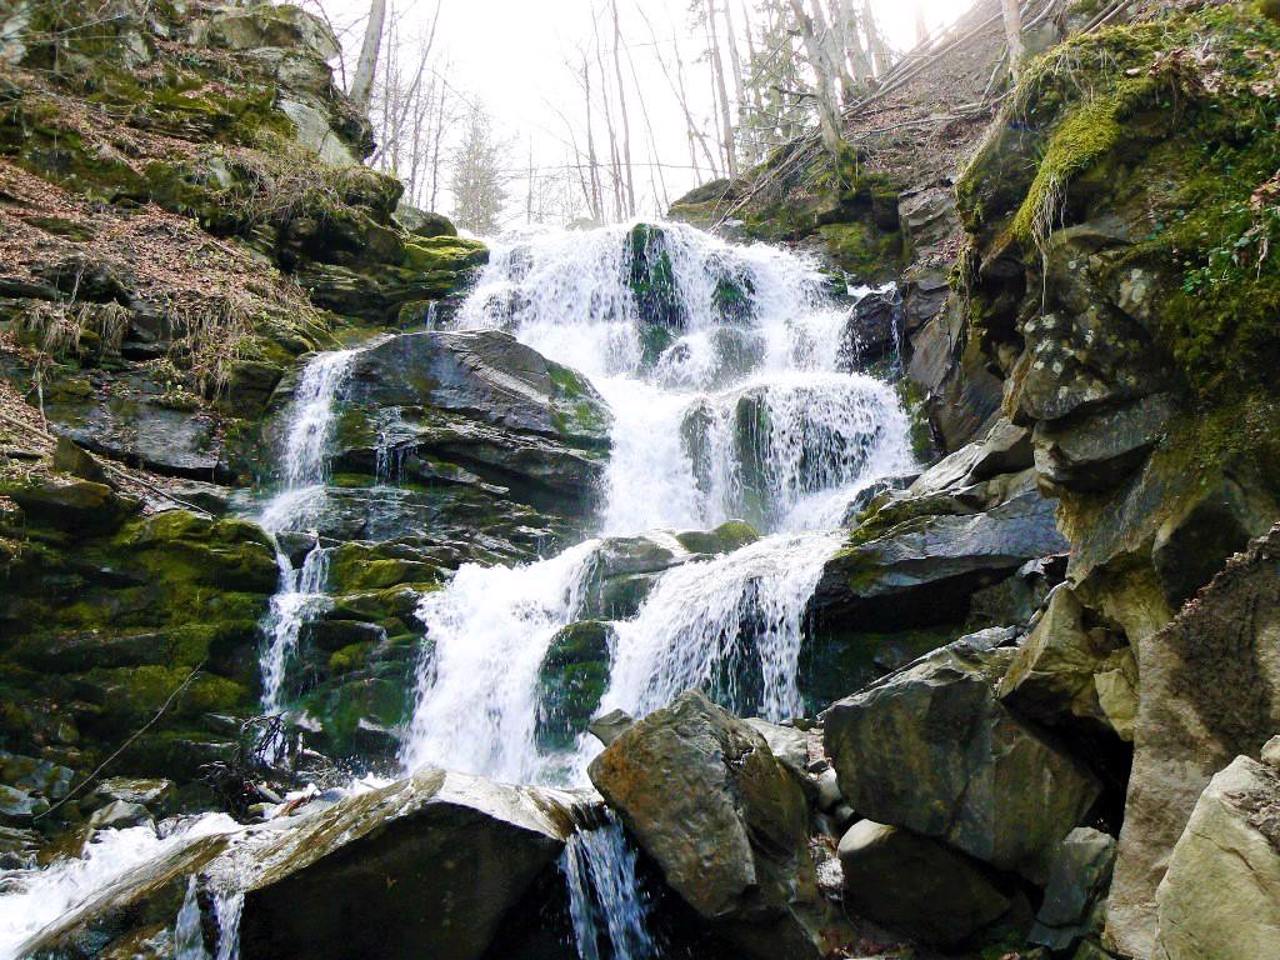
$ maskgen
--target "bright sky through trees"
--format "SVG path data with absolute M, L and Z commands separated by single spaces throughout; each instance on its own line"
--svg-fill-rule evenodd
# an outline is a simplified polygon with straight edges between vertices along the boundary
M 511 179 L 504 225 L 515 225 L 525 220 L 524 200 L 531 162 L 537 175 L 551 175 L 573 164 L 572 124 L 581 140 L 584 121 L 583 95 L 572 65 L 585 49 L 595 65 L 597 26 L 605 58 L 614 55 L 608 0 L 439 0 L 443 5 L 427 69 L 456 102 L 457 116 L 464 117 L 471 102 L 481 103 L 492 116 L 497 138 L 508 144 L 503 171 Z M 712 76 L 708 62 L 698 60 L 707 46 L 705 36 L 691 25 L 690 0 L 618 0 L 624 51 L 623 70 L 630 100 L 638 212 L 650 215 L 709 175 L 691 169 L 685 119 L 659 61 L 661 55 L 670 68 L 680 53 L 692 112 L 710 128 L 715 124 Z M 967 8 L 970 0 L 870 0 L 876 19 L 891 47 L 902 52 L 914 45 L 919 18 L 932 30 L 951 22 Z M 406 53 L 429 34 L 436 0 L 390 0 L 389 28 Z M 358 51 L 369 0 L 309 0 L 324 9 L 342 35 L 349 69 Z M 743 9 L 755 10 L 756 0 L 729 0 L 744 62 L 747 54 L 742 33 Z M 445 181 L 436 205 L 448 214 L 452 203 Z M 599 13 L 599 24 L 593 24 L 592 9 Z

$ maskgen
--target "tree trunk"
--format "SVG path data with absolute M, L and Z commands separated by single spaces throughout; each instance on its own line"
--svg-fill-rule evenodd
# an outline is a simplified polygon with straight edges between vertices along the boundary
M 888 46 L 875 18 L 871 4 L 871 0 L 863 0 L 862 22 L 867 39 L 869 53 L 874 63 L 874 72 L 877 77 L 887 73 L 892 64 Z
M 1022 28 L 1020 8 L 1020 0 L 1002 0 L 1003 15 L 1010 62 L 1010 70 L 1012 75 L 1016 80 L 1019 75 L 1024 54 L 1024 49 L 1022 41 Z
M 612 8 L 614 47 L 613 52 L 622 130 L 622 160 L 625 176 L 627 207 L 627 215 L 634 216 L 636 212 L 636 207 L 628 109 L 621 63 L 622 36 L 620 28 L 617 0 L 612 0 Z
M 350 96 L 357 110 L 362 113 L 367 114 L 370 104 L 386 13 L 387 0 L 371 0 L 370 12 Z
M 800 29 L 807 53 L 816 74 L 815 88 L 822 140 L 825 147 L 834 160 L 838 161 L 841 151 L 841 124 L 838 110 L 835 103 L 832 80 L 821 43 L 815 33 L 813 21 L 805 11 L 801 0 L 788 0 Z
M 716 17 L 715 0 L 706 0 L 707 16 L 711 40 L 711 54 L 713 71 L 720 108 L 723 143 L 727 174 L 731 179 L 737 177 L 737 169 L 732 114 L 724 74 Z

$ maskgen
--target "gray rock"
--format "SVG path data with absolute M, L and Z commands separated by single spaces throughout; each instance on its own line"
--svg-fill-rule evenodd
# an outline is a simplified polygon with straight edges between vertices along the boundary
M 610 746 L 618 737 L 635 723 L 634 718 L 623 710 L 614 709 L 592 720 L 588 727 L 588 731 L 594 736 L 606 747 Z
M 1116 850 L 1116 842 L 1113 837 L 1092 828 L 1080 827 L 1072 831 L 1064 839 L 1053 857 L 1043 901 L 1029 938 L 1030 942 L 1045 946 L 1055 951 L 1063 951 L 1098 927 L 1094 909 L 1103 899 L 1110 881 Z
M 34 817 L 48 810 L 50 805 L 42 798 L 33 796 L 27 792 L 8 785 L 0 784 L 0 823 L 16 825 L 29 825 Z
M 759 718 L 747 718 L 745 722 L 763 736 L 771 751 L 777 759 L 803 781 L 807 781 L 809 777 L 808 769 L 809 759 L 808 737 L 806 733 L 796 728 L 772 723 Z
M 151 814 L 146 807 L 138 803 L 119 800 L 113 800 L 91 814 L 88 823 L 92 829 L 122 829 L 139 826 L 153 822 Z
M 102 780 L 91 793 L 90 797 L 94 802 L 101 801 L 109 802 L 118 801 L 142 805 L 152 812 L 164 812 L 173 801 L 176 790 L 175 783 L 166 779 L 138 779 L 123 777 L 115 777 Z
M 1155 955 L 1164 960 L 1255 960 L 1276 955 L 1280 925 L 1280 772 L 1242 755 L 1214 776 L 1198 800 L 1169 860 L 1168 868 L 1156 894 L 1158 933 Z
M 590 766 L 590 778 L 664 874 L 668 884 L 703 918 L 713 921 L 751 957 L 816 957 L 821 955 L 820 937 L 824 927 L 835 922 L 826 903 L 815 900 L 814 865 L 808 849 L 808 808 L 804 792 L 757 731 L 692 690 L 624 731 Z
M 996 698 L 993 690 L 1015 653 L 1009 648 L 982 649 L 961 641 L 940 649 L 853 696 L 833 704 L 825 714 L 825 747 L 839 775 L 842 792 L 861 815 L 936 838 L 1001 869 L 1015 870 L 1034 880 L 1043 881 L 1053 850 L 1086 813 L 1101 791 L 1097 780 L 1075 760 L 1009 712 Z
M 1261 762 L 1274 768 L 1280 768 L 1280 736 L 1276 736 L 1267 741 L 1264 745 L 1260 754 L 1260 758 Z
M 1067 426 L 1037 424 L 1034 433 L 1035 465 L 1040 476 L 1053 487 L 1090 491 L 1109 488 L 1140 465 L 1150 450 L 1163 436 L 1165 427 L 1176 411 L 1170 396 L 1161 394 L 1140 399 L 1114 410 L 1104 411 Z
M 434 484 L 442 478 L 438 464 L 443 460 L 491 485 L 488 493 L 501 486 L 512 498 L 559 513 L 585 514 L 595 501 L 607 454 L 611 419 L 607 406 L 587 380 L 498 331 L 443 332 L 429 331 L 396 336 L 360 352 L 353 362 L 334 443 L 336 468 L 373 475 L 388 422 L 394 426 L 395 446 L 405 465 L 406 479 Z
M 67 795 L 75 779 L 75 773 L 71 768 L 38 758 L 0 751 L 0 783 L 6 783 L 20 790 L 52 800 L 60 800 Z
M 1085 627 L 1084 609 L 1068 585 L 1064 584 L 1055 589 L 1042 616 L 1021 645 L 998 689 L 999 697 L 1020 713 L 1052 726 L 1061 726 L 1073 719 L 1081 720 L 1131 734 L 1126 721 L 1129 709 L 1115 722 L 1109 717 L 1101 702 L 1095 678 L 1097 674 L 1116 669 L 1125 656 L 1126 647 L 1102 626 Z
M 1280 726 L 1280 578 L 1276 572 L 1280 554 L 1280 526 L 1233 562 L 1163 630 L 1139 641 L 1136 649 L 1142 688 L 1134 738 L 1135 750 L 1107 915 L 1107 938 L 1121 954 L 1150 957 L 1155 949 L 1157 888 L 1164 875 L 1169 856 L 1210 779 L 1237 756 L 1256 756 Z
M 970 596 L 977 590 L 1007 578 L 1028 560 L 1065 552 L 1068 545 L 1055 526 L 1054 503 L 1029 490 L 985 512 L 965 515 L 928 515 L 902 521 L 871 541 L 857 542 L 836 554 L 827 564 L 811 602 L 811 609 L 821 617 L 865 624 L 865 629 L 893 630 L 964 617 Z
M 863 819 L 850 827 L 839 842 L 839 855 L 844 877 L 845 905 L 850 911 L 925 943 L 946 946 L 961 942 L 1002 916 L 1011 904 L 969 860 L 937 843 L 903 829 Z
M 294 124 L 296 140 L 304 146 L 312 150 L 326 163 L 342 166 L 358 163 L 358 159 L 344 137 L 333 129 L 328 113 L 307 102 L 283 97 L 278 101 L 278 107 Z

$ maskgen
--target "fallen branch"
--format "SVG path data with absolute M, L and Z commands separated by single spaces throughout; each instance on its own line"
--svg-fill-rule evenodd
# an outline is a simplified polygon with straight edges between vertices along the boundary
M 68 791 L 67 795 L 47 810 L 33 817 L 34 822 L 48 816 L 82 792 L 87 785 L 95 781 L 106 768 L 130 747 L 133 743 L 158 722 L 174 702 L 190 685 L 199 674 L 206 662 L 202 660 L 170 694 L 153 717 L 135 732 L 76 787 Z

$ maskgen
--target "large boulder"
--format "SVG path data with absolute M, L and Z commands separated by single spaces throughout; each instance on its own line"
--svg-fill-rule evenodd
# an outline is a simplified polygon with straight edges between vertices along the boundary
M 1075 720 L 1100 729 L 1111 729 L 1124 740 L 1132 740 L 1132 727 L 1136 706 L 1136 683 L 1126 689 L 1117 681 L 1137 680 L 1131 650 L 1102 625 L 1087 623 L 1085 610 L 1067 583 L 1055 588 L 1040 619 L 1021 645 L 998 689 L 1000 698 L 1019 712 L 1052 726 L 1062 726 Z
M 825 714 L 825 747 L 838 773 L 842 793 L 862 816 L 940 839 L 982 861 L 1042 882 L 1055 846 L 1087 813 L 1101 791 L 1097 779 L 1059 746 L 1012 714 L 996 697 L 994 689 L 1015 654 L 1013 650 L 960 639 L 830 707 Z
M 941 513 L 933 510 L 966 508 L 919 501 L 920 515 L 910 516 L 910 502 L 891 504 L 904 519 L 885 530 L 875 525 L 853 530 L 850 545 L 838 552 L 826 565 L 810 606 L 820 618 L 867 624 L 881 630 L 901 629 L 964 618 L 970 598 L 975 591 L 1007 578 L 1029 560 L 1066 552 L 1067 544 L 1054 523 L 1054 504 L 1033 490 L 1025 490 L 983 512 Z
M 390 435 L 410 479 L 439 480 L 437 462 L 444 460 L 506 489 L 514 499 L 554 506 L 557 512 L 583 512 L 594 500 L 608 450 L 610 415 L 604 401 L 584 378 L 499 331 L 446 332 L 428 331 L 388 339 L 356 354 L 343 395 L 344 407 L 335 437 L 338 466 L 373 471 L 380 446 Z
M 772 752 L 761 733 L 692 690 L 622 732 L 590 766 L 590 778 L 660 868 L 668 883 L 702 918 L 715 922 L 751 957 L 821 956 L 832 944 L 823 940 L 837 929 L 816 894 L 813 862 L 808 847 L 808 805 L 800 784 Z
M 580 797 L 562 792 L 497 784 L 473 777 L 427 768 L 404 781 L 346 798 L 326 808 L 241 833 L 221 834 L 184 843 L 115 884 L 38 935 L 20 954 L 26 956 L 93 957 L 138 932 L 130 923 L 165 915 L 172 924 L 191 874 L 200 873 L 202 908 L 213 910 L 213 901 L 240 902 L 239 955 L 248 960 L 286 956 L 325 958 L 386 957 L 478 958 L 485 954 L 504 916 L 517 906 L 540 876 L 552 869 L 579 814 Z M 210 915 L 203 927 L 207 955 L 225 955 L 218 939 L 231 931 Z
M 1167 870 L 1156 894 L 1158 933 L 1154 956 L 1162 960 L 1251 960 L 1275 955 L 1280 943 L 1280 771 L 1242 755 L 1214 776 L 1198 800 L 1169 860 Z
M 1000 917 L 1010 907 L 1010 900 L 996 889 L 977 865 L 940 844 L 903 829 L 863 819 L 848 829 L 839 842 L 839 856 L 843 874 L 845 904 L 850 910 L 918 940 L 943 946 L 958 944 Z
M 1135 731 L 1135 751 L 1108 914 L 1107 935 L 1122 953 L 1147 957 L 1154 950 L 1157 888 L 1165 873 L 1169 852 L 1182 834 L 1200 796 L 1214 774 L 1238 756 L 1256 756 L 1264 744 L 1280 727 L 1280 608 L 1280 528 L 1275 528 L 1232 562 L 1167 628 L 1137 644 L 1141 696 Z

